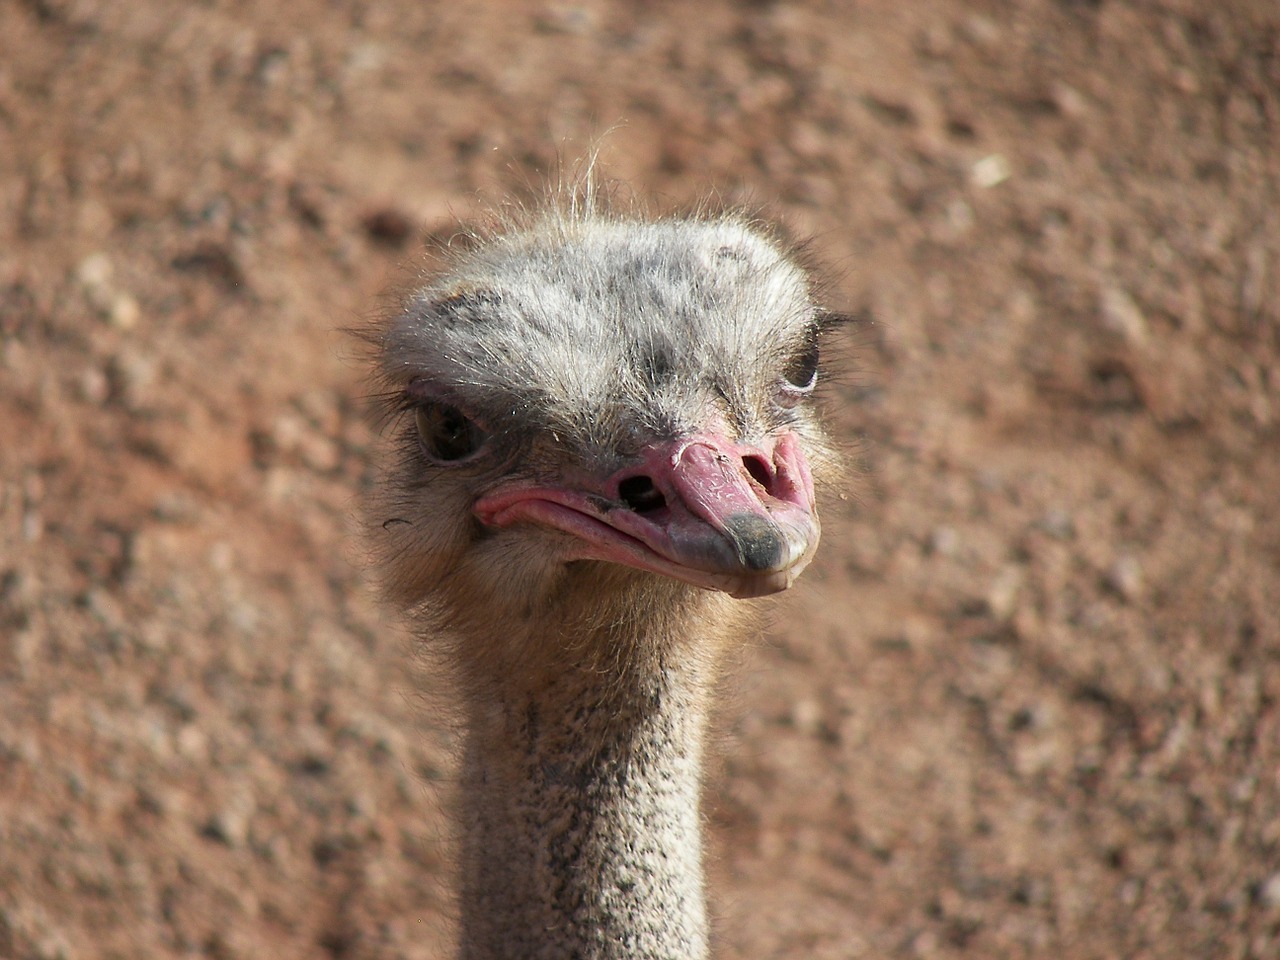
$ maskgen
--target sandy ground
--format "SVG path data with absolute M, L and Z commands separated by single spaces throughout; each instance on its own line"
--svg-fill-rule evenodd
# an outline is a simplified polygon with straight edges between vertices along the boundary
M 11 0 L 0 4 L 0 958 L 440 958 L 452 944 L 448 807 L 454 739 L 406 635 L 364 584 L 355 520 L 376 447 L 341 328 L 360 322 L 422 244 L 603 141 L 608 172 L 669 207 L 709 194 L 764 203 L 829 266 L 836 303 L 864 319 L 847 340 L 830 407 L 863 478 L 850 496 L 826 501 L 822 554 L 729 679 L 706 799 L 720 958 L 1272 958 L 1280 956 L 1280 8 L 1268 0 L 994 0 L 704 3 L 298 2 L 287 4 Z

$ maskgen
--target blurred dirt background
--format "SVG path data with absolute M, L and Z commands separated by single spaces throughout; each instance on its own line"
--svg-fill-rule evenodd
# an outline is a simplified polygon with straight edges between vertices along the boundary
M 1280 958 L 1280 10 L 1271 0 L 995 0 L 703 3 L 296 0 L 292 3 L 4 0 L 0 4 L 0 957 L 27 960 L 134 958 L 442 958 L 452 944 L 447 807 L 455 734 L 419 690 L 410 640 L 364 584 L 355 520 L 376 447 L 341 328 L 359 323 L 421 246 L 603 141 L 608 173 L 669 207 L 709 194 L 765 203 L 831 267 L 835 303 L 861 316 L 831 413 L 865 473 L 858 494 L 824 503 L 824 550 L 729 679 L 706 801 L 718 955 L 724 958 Z

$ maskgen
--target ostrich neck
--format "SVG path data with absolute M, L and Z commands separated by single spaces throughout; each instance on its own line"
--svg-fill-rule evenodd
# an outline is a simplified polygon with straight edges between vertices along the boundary
M 461 948 L 462 960 L 526 960 L 575 957 L 584 960 L 695 960 L 708 956 L 699 801 L 707 678 L 697 664 L 679 663 L 670 650 L 605 681 L 596 669 L 566 670 L 550 684 L 531 685 L 522 695 L 494 697 L 475 709 L 463 772 L 464 843 Z

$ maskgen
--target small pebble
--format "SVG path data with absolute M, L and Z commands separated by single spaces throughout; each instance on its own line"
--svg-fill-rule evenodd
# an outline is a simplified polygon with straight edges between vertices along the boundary
M 947 526 L 939 526 L 931 532 L 928 542 L 928 550 L 930 554 L 949 557 L 957 553 L 960 543 L 960 537 L 954 528 Z
M 971 169 L 971 177 L 975 185 L 985 189 L 992 188 L 1008 180 L 1012 174 L 1012 169 L 1007 159 L 1002 154 L 991 154 L 977 161 Z
M 218 840 L 233 848 L 242 846 L 247 838 L 251 821 L 256 812 L 256 804 L 254 796 L 248 790 L 241 790 L 231 797 L 219 812 L 215 814 L 205 826 L 204 831 L 210 838 Z
M 808 699 L 798 701 L 793 705 L 791 713 L 791 720 L 794 727 L 802 733 L 813 734 L 819 730 L 821 723 L 821 707 L 816 701 Z
M 1116 560 L 1108 570 L 1105 577 L 1106 585 L 1126 601 L 1134 601 L 1141 595 L 1143 587 L 1143 572 L 1139 561 L 1131 556 L 1125 556 Z
M 106 374 L 97 367 L 88 367 L 80 373 L 76 383 L 77 394 L 85 401 L 94 405 L 100 405 L 108 399 L 110 392 L 110 381 Z
M 946 206 L 946 223 L 957 235 L 967 233 L 974 225 L 976 219 L 971 206 L 962 199 L 956 198 Z
M 1062 115 L 1075 119 L 1082 117 L 1086 114 L 1088 109 L 1086 100 L 1077 90 L 1061 82 L 1057 82 L 1051 87 L 1050 100 Z
M 178 731 L 175 738 L 175 745 L 179 754 L 189 760 L 200 762 L 207 760 L 208 754 L 208 739 L 197 723 L 184 724 Z
M 76 268 L 76 280 L 88 291 L 107 289 L 113 280 L 114 272 L 113 266 L 109 257 L 106 253 L 98 252 L 85 257 Z
M 123 331 L 128 331 L 133 329 L 137 326 L 141 311 L 137 300 L 130 294 L 121 292 L 116 294 L 112 299 L 108 311 L 108 320 L 113 327 Z
M 1051 508 L 1045 512 L 1037 522 L 1036 526 L 1043 531 L 1056 539 L 1063 540 L 1071 539 L 1075 534 L 1074 520 L 1069 512 L 1060 508 Z
M 981 46 L 993 48 L 999 44 L 1001 39 L 1001 30 L 996 22 L 986 17 L 976 14 L 966 18 L 963 24 L 963 31 L 970 40 Z
M 150 390 L 157 378 L 157 371 L 155 361 L 129 345 L 119 351 L 111 360 L 108 367 L 108 374 L 118 395 L 127 409 L 136 410 L 143 406 Z
M 1099 304 L 1099 314 L 1104 327 L 1108 330 L 1119 335 L 1131 346 L 1138 347 L 1146 343 L 1149 336 L 1149 327 L 1143 312 L 1125 290 L 1116 287 L 1107 287 L 1101 292 Z
M 1015 613 L 1017 602 L 1023 579 L 1023 574 L 1020 568 L 1013 566 L 1008 566 L 997 575 L 987 592 L 986 603 L 992 614 L 1000 620 L 1007 620 Z
M 1266 879 L 1259 885 L 1257 897 L 1257 901 L 1269 909 L 1280 908 L 1280 872 L 1276 872 Z

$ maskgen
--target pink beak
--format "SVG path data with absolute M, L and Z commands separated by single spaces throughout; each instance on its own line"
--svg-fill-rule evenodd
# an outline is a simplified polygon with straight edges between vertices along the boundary
M 564 559 L 592 559 L 613 562 L 673 577 L 704 588 L 723 590 L 736 597 L 758 596 L 787 589 L 812 558 L 820 536 L 811 473 L 795 434 L 787 433 L 761 447 L 741 445 L 719 434 L 702 434 L 649 446 L 641 452 L 638 462 L 601 481 L 538 487 L 513 485 L 486 494 L 474 505 L 474 513 L 484 525 L 501 528 L 529 522 L 570 534 L 573 539 Z

